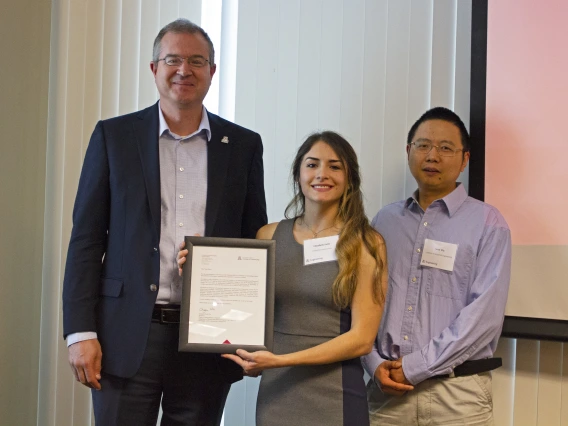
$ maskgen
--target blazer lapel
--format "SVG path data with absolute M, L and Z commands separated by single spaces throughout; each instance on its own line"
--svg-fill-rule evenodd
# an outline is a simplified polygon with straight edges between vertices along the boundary
M 155 105 L 139 112 L 136 117 L 133 126 L 143 171 L 148 200 L 154 229 L 159 239 L 161 226 L 160 176 L 159 159 L 159 125 L 158 102 Z
M 207 193 L 205 223 L 205 236 L 212 236 L 220 204 L 224 191 L 230 153 L 230 143 L 221 142 L 226 135 L 223 134 L 224 125 L 218 117 L 208 112 L 208 116 L 211 130 L 211 139 L 208 143 L 207 158 L 208 158 L 207 169 Z

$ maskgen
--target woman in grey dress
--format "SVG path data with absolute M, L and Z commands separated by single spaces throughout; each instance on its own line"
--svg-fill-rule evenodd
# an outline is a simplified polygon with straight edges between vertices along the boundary
M 369 424 L 363 371 L 359 357 L 370 352 L 377 333 L 384 303 L 387 280 L 385 245 L 381 236 L 370 226 L 364 213 L 360 183 L 359 168 L 355 152 L 346 140 L 336 133 L 328 131 L 311 135 L 299 149 L 292 167 L 295 197 L 286 209 L 287 220 L 267 225 L 258 231 L 257 239 L 276 239 L 276 281 L 274 335 L 274 352 L 260 351 L 251 353 L 239 349 L 236 355 L 223 355 L 242 366 L 245 374 L 255 376 L 262 373 L 257 403 L 257 426 L 291 425 L 362 426 Z M 320 241 L 334 244 L 337 261 L 318 262 L 304 261 L 310 254 L 304 241 L 336 236 Z M 182 250 L 179 256 L 181 265 L 187 252 Z M 393 387 L 407 390 L 406 386 L 393 383 Z

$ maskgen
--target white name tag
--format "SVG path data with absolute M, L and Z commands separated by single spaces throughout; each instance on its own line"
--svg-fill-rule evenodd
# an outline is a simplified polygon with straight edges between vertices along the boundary
M 335 250 L 339 235 L 315 239 L 304 240 L 304 265 L 308 265 L 325 262 L 333 261 L 337 260 L 336 254 Z
M 453 271 L 454 264 L 457 251 L 459 245 L 426 239 L 423 249 L 423 252 L 420 265 L 430 267 L 441 269 L 448 271 Z

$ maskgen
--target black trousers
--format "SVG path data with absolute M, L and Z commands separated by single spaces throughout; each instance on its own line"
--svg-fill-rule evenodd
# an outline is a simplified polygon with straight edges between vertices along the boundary
M 152 323 L 147 346 L 141 366 L 134 377 L 126 379 L 102 373 L 101 391 L 92 390 L 96 426 L 156 426 L 161 401 L 163 414 L 161 422 L 161 426 L 214 426 L 220 424 L 225 401 L 231 385 L 221 376 L 215 355 L 199 353 L 185 353 L 177 351 L 179 326 Z

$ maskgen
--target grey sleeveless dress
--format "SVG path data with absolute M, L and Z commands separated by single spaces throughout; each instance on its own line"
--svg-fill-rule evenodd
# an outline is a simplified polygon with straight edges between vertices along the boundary
M 360 360 L 356 359 L 320 366 L 302 366 L 265 370 L 262 375 L 257 402 L 257 426 L 312 426 L 316 425 L 337 426 L 369 426 L 369 421 L 363 372 Z M 276 264 L 274 342 L 274 354 L 283 354 L 306 349 L 328 341 L 349 330 L 351 322 L 350 310 L 340 310 L 334 304 L 332 298 L 332 284 L 338 273 L 338 262 L 329 262 L 303 266 L 303 246 L 295 241 L 293 234 L 293 220 L 284 220 L 278 225 L 273 238 L 276 242 Z

